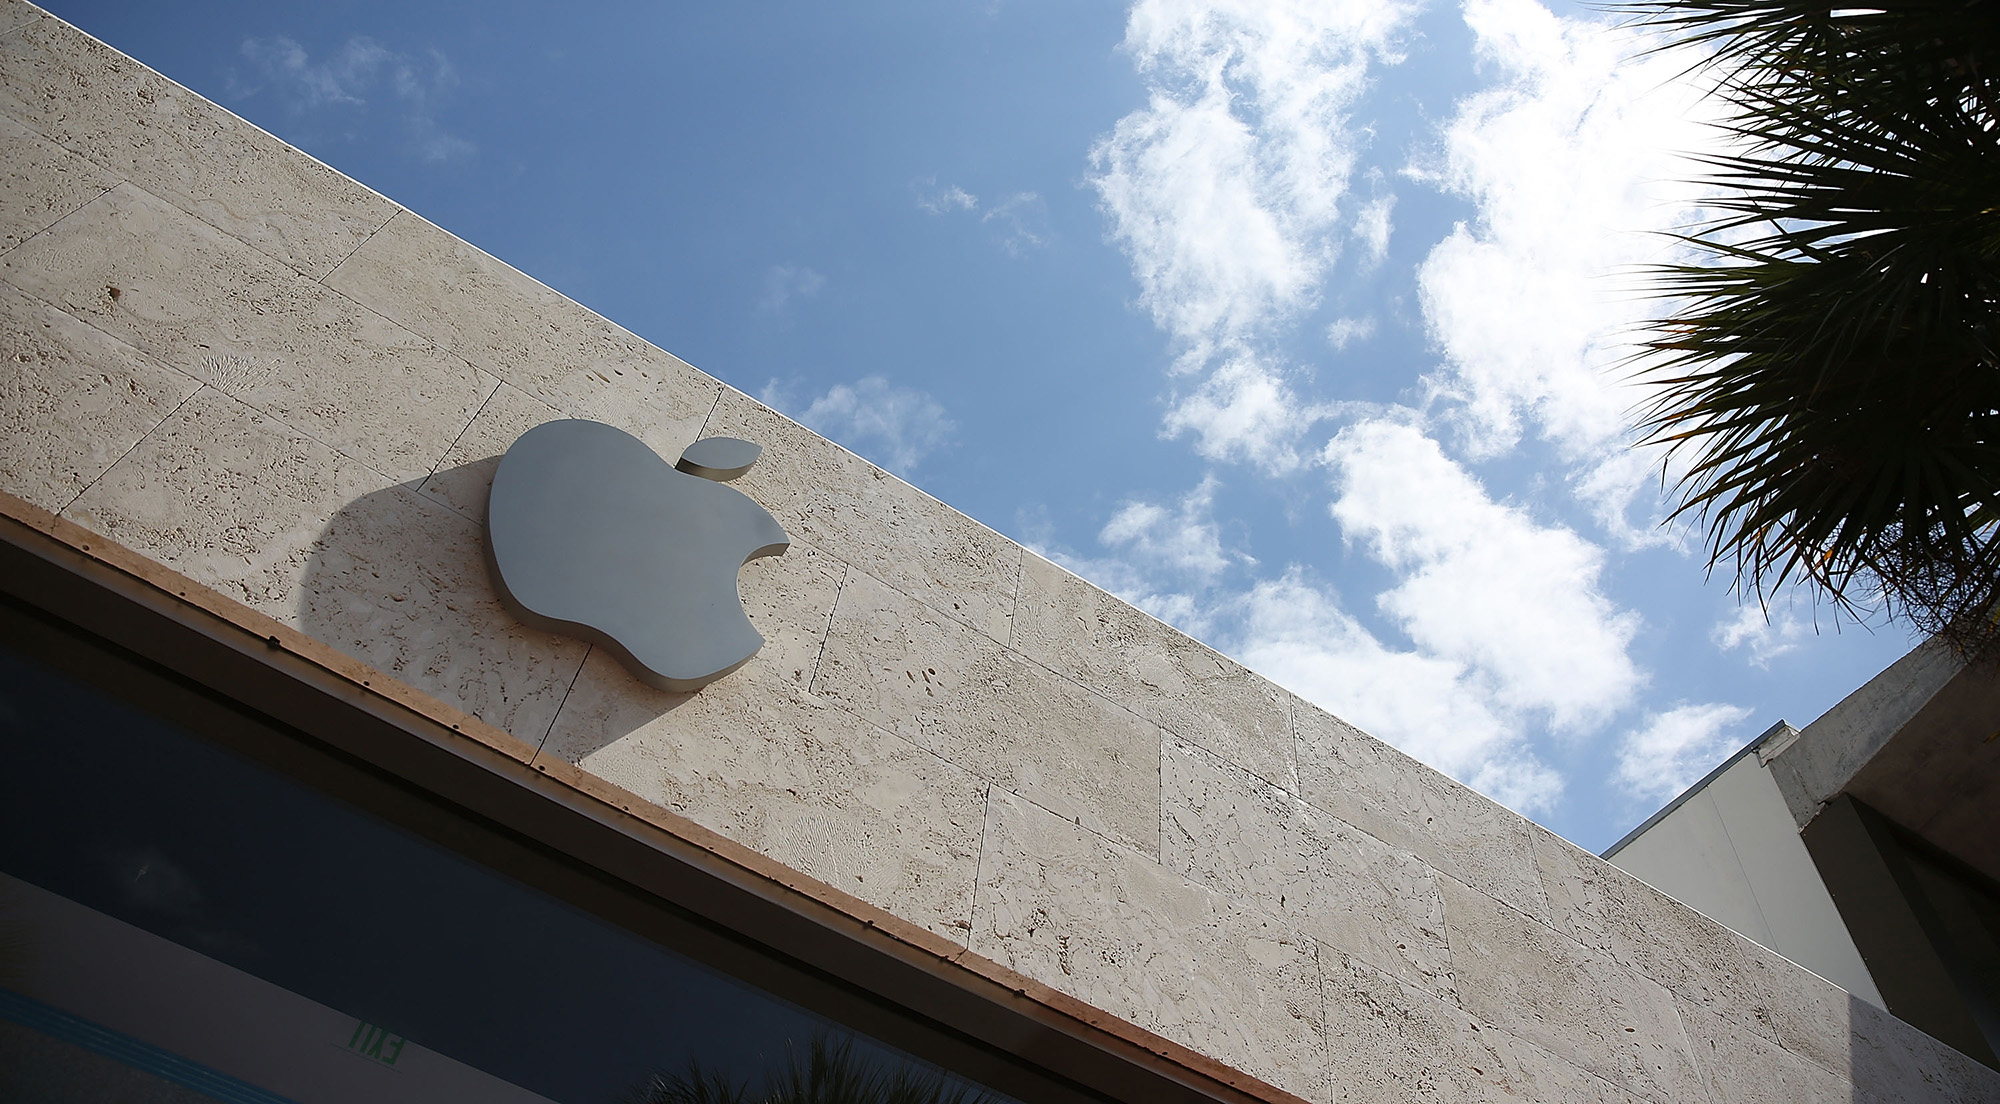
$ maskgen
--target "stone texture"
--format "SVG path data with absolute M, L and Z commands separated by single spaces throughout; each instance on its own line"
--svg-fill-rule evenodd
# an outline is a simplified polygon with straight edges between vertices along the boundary
M 1437 1102 L 1533 1102 L 1537 1104 L 1637 1104 L 1639 1097 L 1544 1050 L 1486 1024 L 1453 1004 L 1407 986 L 1363 962 L 1321 949 L 1331 1085 L 1336 1087 L 1335 1100 L 1380 1104 L 1433 1104 Z
M 538 282 L 414 215 L 402 212 L 338 267 L 326 283 L 367 307 L 436 342 L 567 416 L 598 420 L 627 430 L 672 461 L 695 439 L 722 389 L 718 382 Z
M 1281 689 L 1235 662 L 1037 555 L 1024 555 L 1010 647 L 1061 674 L 1091 688 L 1166 729 L 1292 792 L 1298 792 L 1287 697 Z
M 1547 894 L 1549 923 L 1558 931 L 1633 968 L 1670 988 L 1681 989 L 1701 963 L 1693 948 L 1714 945 L 1731 935 L 1724 927 L 1658 892 L 1624 871 L 1538 827 L 1531 829 L 1536 859 Z M 1762 1033 L 1775 1040 L 1774 1030 L 1767 1025 Z
M 2000 1074 L 1861 999 L 1847 998 L 1848 1016 L 1832 1027 L 1845 1027 L 1849 1046 L 1846 1069 L 1856 1089 L 1856 1098 L 1874 1104 L 1916 1104 L 1935 1101 L 1939 1104 L 1987 1104 L 2000 1099 Z
M 1849 1007 L 1862 1004 L 1837 986 L 1655 890 L 1609 864 L 1536 827 L 1537 853 L 1548 890 L 1553 925 L 1560 931 L 1673 989 L 1684 1007 L 1699 1010 L 1705 1021 L 1729 1025 L 1735 1032 L 1774 1043 L 1832 1073 L 1846 1075 L 1850 1048 Z
M 869 721 L 1007 788 L 1023 793 L 1083 825 L 1153 854 L 1159 853 L 1159 732 L 1153 725 L 1013 654 L 991 640 L 856 569 L 842 588 L 812 690 Z
M 1697 1065 L 1712 1100 L 1732 1104 L 1820 1104 L 1853 1099 L 1853 1087 L 1843 1077 L 1716 1016 L 1697 1005 L 1683 1002 L 1680 1007 Z
M 194 379 L 156 364 L 139 352 L 6 285 L 0 283 L 0 488 L 58 514 L 201 385 Z
M 809 541 L 876 578 L 1000 642 L 1007 641 L 1023 549 L 1012 542 L 877 467 L 733 390 L 725 390 L 703 435 L 736 436 L 764 445 L 763 457 L 736 485 L 768 508 L 792 535 Z
M 395 205 L 235 116 L 56 19 L 45 18 L 0 39 L 0 110 L 52 141 L 145 188 L 265 254 L 315 279 L 321 278 L 392 215 Z
M 1294 698 L 1292 713 L 1299 765 L 1301 796 L 1311 804 L 1530 916 L 1546 917 L 1548 907 L 1537 868 L 1530 822 L 1303 700 Z
M 1162 755 L 1162 861 L 1167 867 L 1239 901 L 1278 916 L 1332 950 L 1363 961 L 1433 995 L 1451 1000 L 1453 988 L 1443 921 L 1443 906 L 1434 871 L 1413 857 L 1307 805 L 1277 787 L 1188 743 L 1169 737 Z
M 664 694 L 631 678 L 603 649 L 595 649 L 572 689 L 542 754 L 568 762 L 815 878 L 962 944 L 968 935 L 986 786 L 981 779 L 804 692 L 785 671 L 759 660 L 693 694 Z
M 344 299 L 130 184 L 122 184 L 0 260 L 0 276 L 174 367 L 399 480 L 419 479 L 430 472 L 498 382 L 398 326 Z
M 66 516 L 531 743 L 540 742 L 584 656 L 584 644 L 521 626 L 499 607 L 487 578 L 479 535 L 471 523 L 244 405 L 204 386 L 70 506 Z
M 1703 1094 L 1672 995 L 1665 987 L 1450 878 L 1441 878 L 1450 951 L 1461 1006 L 1482 1020 L 1545 1049 L 1645 1099 L 1660 1101 L 1700 1100 Z
M 1017 795 L 994 788 L 990 797 L 971 949 L 1025 975 L 1309 1099 L 1329 1098 L 1316 948 L 1291 928 L 1166 871 L 1149 857 L 1095 835 Z
M 483 527 L 492 480 L 500 459 L 518 437 L 534 426 L 567 416 L 560 411 L 502 381 L 420 487 L 421 491 Z
M 118 178 L 81 157 L 50 142 L 10 118 L 0 114 L 0 254 L 12 248 L 118 184 Z
M 0 0 L 0 36 L 24 27 L 42 17 L 40 9 L 22 0 Z

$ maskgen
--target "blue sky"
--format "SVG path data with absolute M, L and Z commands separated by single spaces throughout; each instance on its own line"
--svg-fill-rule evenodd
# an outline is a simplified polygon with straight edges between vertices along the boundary
M 1700 216 L 1684 153 L 1711 147 L 1707 105 L 1675 56 L 1634 57 L 1637 42 L 1576 5 L 1315 0 L 812 4 L 45 2 L 55 12 L 716 376 L 769 402 L 1332 710 L 1593 849 L 1601 849 L 1776 719 L 1805 724 L 1912 645 L 1901 626 L 1838 625 L 1806 596 L 1778 595 L 1769 620 L 1708 575 L 1687 533 L 1661 528 L 1660 457 L 1628 448 L 1635 391 L 1614 369 L 1650 306 L 1633 295 L 1632 267 L 1673 256 L 1660 232 Z

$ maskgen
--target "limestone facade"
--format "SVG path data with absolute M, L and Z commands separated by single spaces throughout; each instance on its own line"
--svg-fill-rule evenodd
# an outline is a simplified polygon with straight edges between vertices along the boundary
M 21 0 L 0 3 L 0 487 L 510 734 L 537 763 L 566 765 L 680 815 L 990 961 L 1311 1101 L 1987 1101 L 2000 1099 L 2000 1076 L 1346 724 Z M 481 555 L 483 495 L 498 455 L 524 429 L 556 417 L 591 417 L 629 430 L 671 460 L 699 436 L 743 436 L 765 449 L 741 487 L 792 534 L 790 552 L 746 566 L 740 590 L 767 647 L 747 668 L 689 696 L 653 691 L 584 643 L 522 627 L 495 600 Z

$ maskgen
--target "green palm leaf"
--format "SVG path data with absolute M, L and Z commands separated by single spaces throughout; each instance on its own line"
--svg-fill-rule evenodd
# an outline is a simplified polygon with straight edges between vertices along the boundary
M 2000 378 L 1994 338 L 2000 294 L 2000 0 L 1937 0 L 1856 11 L 1772 0 L 1662 0 L 1621 7 L 1678 43 L 1705 46 L 1736 152 L 1703 158 L 1718 217 L 1678 239 L 1700 259 L 1654 270 L 1653 290 L 1677 306 L 1646 342 L 1640 377 L 1653 388 L 1641 414 L 1648 441 L 1682 454 L 1675 516 L 1696 519 L 1706 533 L 1712 567 L 1728 564 L 1756 591 L 1807 580 L 1848 610 L 1873 602 L 1973 649 L 1992 641 L 2000 562 Z

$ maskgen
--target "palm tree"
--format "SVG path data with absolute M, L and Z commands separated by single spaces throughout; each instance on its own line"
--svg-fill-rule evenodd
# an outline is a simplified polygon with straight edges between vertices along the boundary
M 815 1037 L 803 1057 L 795 1055 L 783 1067 L 767 1075 L 762 1091 L 692 1063 L 687 1074 L 659 1074 L 636 1094 L 636 1104 L 999 1104 L 992 1096 L 961 1085 L 940 1072 L 879 1071 L 853 1055 L 850 1042 L 829 1043 L 824 1037 Z
M 1789 581 L 1807 580 L 1849 613 L 1874 605 L 1974 652 L 2000 638 L 2000 368 L 1995 342 L 2000 270 L 2000 0 L 1877 0 L 1883 7 L 1842 9 L 1795 0 L 1643 0 L 1617 6 L 1676 42 L 1708 50 L 1703 66 L 1732 110 L 1725 127 L 1738 142 L 1732 154 L 1704 158 L 1722 215 L 1682 238 L 1701 259 L 1656 270 L 1654 289 L 1677 305 L 1645 344 L 1640 377 L 1655 387 L 1642 415 L 1648 441 L 1682 453 L 1676 511 L 1705 525 L 1711 569 L 1727 563 L 1758 596 Z

